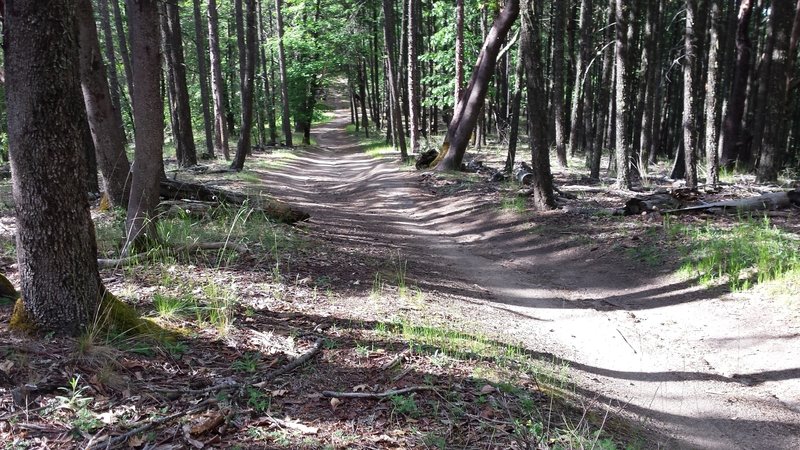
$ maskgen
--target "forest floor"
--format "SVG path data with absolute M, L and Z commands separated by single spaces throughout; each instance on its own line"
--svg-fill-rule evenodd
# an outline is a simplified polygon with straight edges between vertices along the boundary
M 176 243 L 220 240 L 242 244 L 249 250 L 157 255 L 140 265 L 102 270 L 107 287 L 179 337 L 159 344 L 131 337 L 91 333 L 76 339 L 18 336 L 0 327 L 0 442 L 4 448 L 106 448 L 107 440 L 145 425 L 122 443 L 130 448 L 493 448 L 692 448 L 725 449 L 800 448 L 800 314 L 798 287 L 761 286 L 732 294 L 725 284 L 707 286 L 680 272 L 684 239 L 658 214 L 623 217 L 603 213 L 636 194 L 588 181 L 578 172 L 556 170 L 557 185 L 578 198 L 562 200 L 563 208 L 545 213 L 529 211 L 511 183 L 487 183 L 481 175 L 420 173 L 391 156 L 369 155 L 360 140 L 347 131 L 347 111 L 338 110 L 331 121 L 315 128 L 315 146 L 255 153 L 240 174 L 201 175 L 179 172 L 175 176 L 254 193 L 265 192 L 312 214 L 309 221 L 293 227 L 274 225 L 247 208 L 165 218 L 160 229 L 165 240 Z M 120 237 L 120 212 L 95 211 L 101 253 L 115 254 Z M 18 285 L 12 242 L 13 221 L 6 207 L 0 219 L 0 270 Z M 736 217 L 681 216 L 672 220 L 684 226 L 736 222 Z M 778 226 L 798 234 L 797 211 L 771 218 Z M 0 321 L 7 322 L 11 302 L 0 302 Z

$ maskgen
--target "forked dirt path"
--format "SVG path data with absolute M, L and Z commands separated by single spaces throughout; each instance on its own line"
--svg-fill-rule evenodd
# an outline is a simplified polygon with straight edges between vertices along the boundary
M 800 449 L 800 322 L 795 311 L 763 299 L 735 299 L 635 264 L 618 254 L 590 251 L 568 244 L 577 232 L 568 226 L 560 230 L 533 228 L 528 218 L 504 212 L 471 196 L 436 198 L 419 183 L 420 173 L 401 170 L 394 160 L 370 158 L 344 130 L 348 111 L 340 110 L 333 121 L 317 129 L 314 135 L 319 147 L 300 154 L 298 159 L 269 175 L 267 182 L 273 194 L 311 212 L 312 218 L 308 226 L 313 233 L 333 243 L 367 252 L 378 247 L 402 253 L 415 284 L 425 293 L 437 315 L 474 326 L 477 331 L 520 343 L 543 358 L 563 360 L 576 384 L 575 392 L 587 400 L 622 411 L 665 436 L 657 448 L 752 449 Z M 576 236 L 591 241 L 593 236 Z

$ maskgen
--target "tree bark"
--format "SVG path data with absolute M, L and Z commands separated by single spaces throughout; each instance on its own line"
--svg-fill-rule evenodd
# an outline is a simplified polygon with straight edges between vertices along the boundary
M 80 128 L 85 125 L 84 104 L 80 94 L 77 12 L 78 5 L 67 0 L 31 1 L 8 0 L 4 16 L 6 85 L 10 158 L 13 175 L 13 196 L 16 207 L 17 253 L 25 318 L 38 330 L 76 335 L 90 325 L 102 295 L 102 287 L 96 259 L 97 253 L 93 224 L 85 190 L 86 166 Z
M 103 31 L 103 38 L 106 62 L 107 62 L 108 80 L 111 98 L 114 109 L 113 113 L 118 116 L 115 120 L 123 129 L 123 138 L 124 136 L 124 126 L 122 116 L 123 100 L 125 96 L 121 89 L 116 65 L 117 61 L 114 49 L 113 35 L 109 10 L 107 0 L 98 0 L 100 21 Z M 124 101 L 128 116 L 132 118 L 132 113 L 127 99 Z
M 387 75 L 389 87 L 389 96 L 391 112 L 392 126 L 392 136 L 396 140 L 401 156 L 401 160 L 406 160 L 408 156 L 405 139 L 405 133 L 402 121 L 401 100 L 399 81 L 397 78 L 397 63 L 398 59 L 395 50 L 395 30 L 394 7 L 392 0 L 382 0 L 384 16 L 384 34 L 387 57 L 386 61 L 387 67 Z
M 749 24 L 753 6 L 753 0 L 742 0 L 739 9 L 736 34 L 736 61 L 733 81 L 728 103 L 728 108 L 723 125 L 721 166 L 730 169 L 738 162 L 749 163 L 749 159 L 743 152 L 743 122 L 748 77 L 750 70 L 750 64 L 752 48 L 748 32 Z
M 184 54 L 178 4 L 173 2 L 164 2 L 162 20 L 162 25 L 164 40 L 163 45 L 165 52 L 166 69 L 168 73 L 171 113 L 174 125 L 173 134 L 179 167 L 188 167 L 197 165 L 197 158 L 192 125 Z
M 564 101 L 564 80 L 565 76 L 564 65 L 564 38 L 567 15 L 566 1 L 554 1 L 552 60 L 552 71 L 551 75 L 552 81 L 552 101 L 555 124 L 555 135 L 556 153 L 558 164 L 562 167 L 568 167 L 566 145 L 567 133 L 565 120 Z
M 286 60 L 283 39 L 284 34 L 282 10 L 282 0 L 275 0 L 276 4 L 276 22 L 278 37 L 278 53 L 281 91 L 282 109 L 282 127 L 286 146 L 292 147 L 292 134 L 290 118 L 290 114 Z
M 663 6 L 663 0 L 647 4 L 647 19 L 644 30 L 644 57 L 642 61 L 644 81 L 644 99 L 641 111 L 641 121 L 638 153 L 639 157 L 638 166 L 639 174 L 643 177 L 647 175 L 654 142 L 653 131 L 656 103 L 655 101 L 659 74 L 659 63 L 657 57 L 659 35 L 657 31 L 661 10 Z
M 408 2 L 408 71 L 409 121 L 410 137 L 410 149 L 412 154 L 417 154 L 419 150 L 420 108 L 420 93 L 419 64 L 417 51 L 419 34 L 418 13 L 420 6 L 419 4 L 420 0 L 407 0 Z
M 126 34 L 123 20 L 119 4 L 119 0 L 109 0 L 112 5 L 114 16 L 115 26 L 119 44 L 119 48 L 124 70 L 126 77 L 126 82 L 128 89 L 128 93 L 132 98 L 133 88 L 133 79 L 130 54 L 128 50 L 128 38 Z
M 482 108 L 496 63 L 496 58 L 509 31 L 520 12 L 519 0 L 509 0 L 494 22 L 479 54 L 471 78 L 456 107 L 446 135 L 445 141 L 440 152 L 440 160 L 436 166 L 436 170 L 456 170 L 460 167 L 470 136 L 474 129 L 479 114 Z
M 524 56 L 522 52 L 522 47 L 520 44 L 515 71 L 514 92 L 511 100 L 509 140 L 509 144 L 507 156 L 505 164 L 504 171 L 508 173 L 512 171 L 516 157 L 516 150 L 518 142 L 521 100 L 523 87 L 524 67 Z
M 260 44 L 259 46 L 260 52 L 260 58 L 264 96 L 264 103 L 263 107 L 266 111 L 269 130 L 269 145 L 275 145 L 277 142 L 277 136 L 273 89 L 270 82 L 275 78 L 273 73 L 267 71 L 266 53 L 264 47 L 268 40 L 266 29 L 264 25 L 262 6 L 262 2 L 258 1 L 258 20 Z M 270 69 L 272 66 L 272 52 L 270 49 Z M 269 77 L 266 75 L 270 73 Z
M 691 189 L 697 188 L 697 116 L 695 108 L 695 101 L 696 95 L 694 79 L 697 61 L 695 32 L 697 9 L 696 0 L 685 0 L 686 13 L 684 43 L 684 58 L 683 71 L 684 83 L 683 106 L 683 131 L 684 159 L 686 167 L 685 175 L 686 186 Z
M 361 107 L 362 123 L 364 129 L 365 137 L 369 139 L 369 127 L 367 107 L 367 84 L 366 61 L 362 60 L 357 66 L 358 75 L 359 91 Z
M 791 3 L 787 1 L 773 1 L 770 10 L 768 28 L 769 38 L 774 40 L 767 83 L 771 88 L 766 101 L 766 115 L 765 119 L 766 127 L 757 174 L 759 182 L 775 182 L 786 154 L 789 127 L 787 117 L 789 102 L 789 93 L 786 89 L 787 83 L 794 68 L 789 66 L 789 60 L 790 37 L 792 30 L 792 23 L 795 16 Z
M 707 173 L 706 183 L 716 187 L 719 181 L 718 141 L 719 137 L 719 88 L 720 76 L 719 57 L 720 45 L 719 32 L 721 17 L 721 0 L 710 0 L 710 12 L 708 62 L 708 76 L 706 84 L 705 121 L 706 125 L 705 138 L 705 150 Z
M 539 32 L 537 24 L 538 15 L 533 14 L 531 0 L 527 0 L 523 12 L 523 17 L 521 37 L 521 54 L 524 55 L 530 137 L 529 143 L 534 177 L 531 183 L 533 207 L 538 210 L 552 209 L 555 205 L 553 189 L 553 183 L 549 159 L 549 148 L 547 134 L 548 129 L 546 92 L 544 79 L 539 38 Z M 507 10 L 514 2 L 510 2 L 506 6 Z
M 120 114 L 116 114 L 111 98 L 104 65 L 100 52 L 98 37 L 90 0 L 78 0 L 76 7 L 79 32 L 79 54 L 81 84 L 87 117 L 97 157 L 97 162 L 102 173 L 104 190 L 112 204 L 127 209 L 130 190 L 129 178 L 130 166 L 125 149 L 126 143 Z
M 630 189 L 631 185 L 630 172 L 630 149 L 628 137 L 628 122 L 627 118 L 629 107 L 627 93 L 627 80 L 628 50 L 627 40 L 628 20 L 627 8 L 625 6 L 626 0 L 617 0 L 615 7 L 616 18 L 615 35 L 615 68 L 616 72 L 615 79 L 616 85 L 615 92 L 616 114 L 615 122 L 616 132 L 616 140 L 615 153 L 617 168 L 617 187 Z
M 237 147 L 237 151 L 233 162 L 231 168 L 238 171 L 242 170 L 244 165 L 245 157 L 251 150 L 251 134 L 253 122 L 253 112 L 255 79 L 255 67 L 257 56 L 256 44 L 257 40 L 256 15 L 256 0 L 246 0 L 247 4 L 246 22 L 245 24 L 246 32 L 245 49 L 239 53 L 244 56 L 244 60 L 240 62 L 245 66 L 243 82 L 241 89 L 241 99 L 242 119 L 241 132 Z
M 129 205 L 126 220 L 126 241 L 123 254 L 130 252 L 137 253 L 146 248 L 150 243 L 158 240 L 155 213 L 159 200 L 159 179 L 162 171 L 163 131 L 164 126 L 163 101 L 160 91 L 159 0 L 130 0 L 128 20 L 131 28 L 131 41 L 133 77 L 133 99 L 135 127 L 134 139 L 135 143 L 135 156 Z
M 591 88 L 591 81 L 585 72 L 591 57 L 592 43 L 592 0 L 581 0 L 580 5 L 579 33 L 580 35 L 580 47 L 575 67 L 575 86 L 572 91 L 571 110 L 571 124 L 569 140 L 569 154 L 574 156 L 582 145 L 583 135 L 584 137 L 586 132 L 583 119 L 583 115 L 587 113 L 584 109 L 583 97 L 586 89 Z
M 216 0 L 207 0 L 208 18 L 209 50 L 211 70 L 211 83 L 214 114 L 214 127 L 215 131 L 214 142 L 214 153 L 222 153 L 227 161 L 230 159 L 228 137 L 229 139 L 229 131 L 227 126 L 224 96 L 224 82 L 221 65 L 221 54 L 219 37 L 218 12 L 216 4 Z
M 200 99 L 203 115 L 203 119 L 206 147 L 206 151 L 204 157 L 209 158 L 214 155 L 213 132 L 213 120 L 211 116 L 208 76 L 209 74 L 206 63 L 206 40 L 200 6 L 200 0 L 193 0 L 193 13 L 198 73 L 200 92 Z
M 458 105 L 463 92 L 464 74 L 464 0 L 456 0 L 455 15 L 455 23 L 456 27 L 455 34 L 455 52 L 454 63 L 455 67 L 454 90 L 454 105 Z

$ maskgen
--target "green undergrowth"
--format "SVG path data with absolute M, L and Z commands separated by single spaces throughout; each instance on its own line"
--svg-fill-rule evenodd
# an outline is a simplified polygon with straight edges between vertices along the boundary
M 707 223 L 701 226 L 674 224 L 667 224 L 667 231 L 674 238 L 682 238 L 686 244 L 686 255 L 679 271 L 687 276 L 696 277 L 703 284 L 727 283 L 733 291 L 747 290 L 755 284 L 785 281 L 790 284 L 800 279 L 800 237 L 777 228 L 766 217 L 762 219 L 745 218 L 730 226 L 726 226 Z

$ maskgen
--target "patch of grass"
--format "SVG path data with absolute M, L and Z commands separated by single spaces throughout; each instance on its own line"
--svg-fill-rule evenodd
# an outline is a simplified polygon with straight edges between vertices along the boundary
M 526 199 L 527 198 L 515 195 L 513 196 L 505 196 L 501 198 L 500 205 L 500 209 L 517 213 L 524 213 L 526 209 Z
M 191 294 L 181 297 L 174 297 L 155 293 L 152 301 L 156 313 L 159 318 L 165 320 L 171 320 L 183 316 L 190 315 L 197 307 L 197 303 Z
M 413 395 L 399 395 L 391 396 L 390 399 L 392 406 L 392 413 L 414 418 L 419 417 L 419 410 Z
M 257 353 L 246 353 L 232 363 L 231 367 L 232 369 L 240 372 L 253 373 L 257 372 L 260 363 L 260 359 Z
M 729 228 L 709 224 L 699 227 L 675 225 L 668 225 L 668 232 L 674 236 L 682 235 L 686 239 L 688 254 L 680 271 L 685 274 L 698 277 L 700 282 L 706 284 L 725 282 L 735 291 L 748 289 L 755 283 L 762 283 L 781 279 L 800 270 L 800 239 L 795 235 L 781 230 L 773 226 L 767 217 L 761 220 L 751 219 L 744 219 Z

